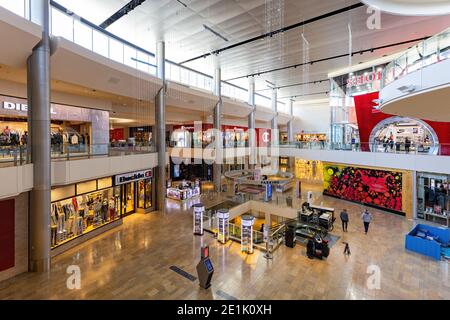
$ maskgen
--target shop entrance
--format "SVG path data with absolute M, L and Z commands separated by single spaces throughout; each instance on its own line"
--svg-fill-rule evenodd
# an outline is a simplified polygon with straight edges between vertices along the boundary
M 136 212 L 135 203 L 135 197 L 136 199 L 135 190 L 135 182 L 134 182 L 123 185 L 121 190 L 122 194 L 122 210 L 123 216 L 127 216 Z
M 146 180 L 141 180 L 137 182 L 137 187 L 138 209 L 144 210 L 148 209 L 152 207 L 152 180 L 150 179 L 144 179 Z
M 128 216 L 134 213 L 145 213 L 153 210 L 154 199 L 153 198 L 154 195 L 152 190 L 153 184 L 153 176 L 152 169 L 146 170 L 119 175 L 115 176 L 115 182 L 117 187 L 120 187 L 121 200 L 121 212 L 123 217 Z

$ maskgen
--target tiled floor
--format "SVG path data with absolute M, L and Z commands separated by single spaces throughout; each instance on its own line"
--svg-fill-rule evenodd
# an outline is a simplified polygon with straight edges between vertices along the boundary
M 192 236 L 192 217 L 187 205 L 182 206 L 174 201 L 168 201 L 166 214 L 154 213 L 146 215 L 134 215 L 126 218 L 123 225 L 83 244 L 55 258 L 52 264 L 52 270 L 49 275 L 24 274 L 0 284 L 0 299 L 223 299 L 230 296 L 239 299 L 450 299 L 450 285 L 447 262 L 438 262 L 404 250 L 404 236 L 414 223 L 399 216 L 372 209 L 375 218 L 368 235 L 364 234 L 360 217 L 361 206 L 321 196 L 319 186 L 304 186 L 304 191 L 315 190 L 315 202 L 341 210 L 345 206 L 350 212 L 349 232 L 344 234 L 337 226 L 332 233 L 340 238 L 332 248 L 329 258 L 323 261 L 307 259 L 304 246 L 297 245 L 294 249 L 283 246 L 275 252 L 273 260 L 266 260 L 258 250 L 252 255 L 241 254 L 239 244 L 231 242 L 220 246 L 210 233 L 200 237 Z M 199 257 L 199 249 L 202 244 L 209 244 L 215 271 L 212 287 L 208 290 L 200 289 L 196 282 L 192 282 L 169 269 L 173 264 L 196 276 L 195 268 Z M 81 290 L 68 290 L 66 283 L 69 276 L 66 272 L 69 265 L 78 265 L 81 271 Z M 368 289 L 367 284 L 368 276 L 367 270 L 370 265 L 379 266 L 381 273 L 381 290 Z M 343 256 L 344 246 L 341 241 L 349 241 L 352 253 L 350 257 Z M 221 199 L 202 199 L 206 204 L 215 204 Z

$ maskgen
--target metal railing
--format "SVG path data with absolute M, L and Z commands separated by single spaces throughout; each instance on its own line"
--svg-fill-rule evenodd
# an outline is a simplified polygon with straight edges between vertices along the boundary
M 284 142 L 279 144 L 279 148 L 292 148 L 314 150 L 342 151 L 365 152 L 389 153 L 400 154 L 423 155 L 429 155 L 450 156 L 450 144 L 439 144 L 417 143 L 411 143 L 409 146 L 404 143 L 396 144 L 392 145 L 383 143 L 356 143 L 352 144 L 336 143 L 331 143 L 323 141 L 325 142 Z
M 394 60 L 386 66 L 383 72 L 382 84 L 382 88 L 399 79 L 413 72 L 419 71 L 428 66 L 450 58 L 450 28 L 438 34 L 417 44 L 403 53 L 402 55 Z
M 52 161 L 65 161 L 87 159 L 102 157 L 112 157 L 133 155 L 140 154 L 146 154 L 155 152 L 155 147 L 150 145 L 137 144 L 135 145 L 121 145 L 101 144 L 80 144 L 76 145 L 64 144 L 59 145 L 51 145 L 51 157 Z M 0 146 L 0 168 L 3 167 L 19 166 L 31 163 L 31 152 L 29 152 L 27 146 Z

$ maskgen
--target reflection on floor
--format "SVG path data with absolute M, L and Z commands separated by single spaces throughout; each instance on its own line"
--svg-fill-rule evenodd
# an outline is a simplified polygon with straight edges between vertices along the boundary
M 315 203 L 335 207 L 338 213 L 344 206 L 350 213 L 349 233 L 342 233 L 337 224 L 332 234 L 340 237 L 332 248 L 328 259 L 323 261 L 307 259 L 304 246 L 298 245 L 294 248 L 282 246 L 275 252 L 273 260 L 266 260 L 258 249 L 251 255 L 241 254 L 239 243 L 231 242 L 221 246 L 208 232 L 202 237 L 192 236 L 192 216 L 185 204 L 167 201 L 167 213 L 137 214 L 126 218 L 123 225 L 62 254 L 52 261 L 52 270 L 49 275 L 28 274 L 0 283 L 0 299 L 225 299 L 231 297 L 244 299 L 450 299 L 450 285 L 448 277 L 448 263 L 437 262 L 417 254 L 406 252 L 404 248 L 404 236 L 414 223 L 405 218 L 370 208 L 374 216 L 368 235 L 364 234 L 360 218 L 361 206 L 320 195 L 320 186 L 309 186 L 303 184 L 304 196 L 309 189 L 315 192 Z M 196 275 L 195 267 L 199 257 L 199 247 L 210 244 L 211 255 L 215 270 L 211 289 L 205 290 L 169 268 L 175 266 L 190 274 Z M 81 273 L 81 290 L 68 290 L 66 284 L 68 277 L 67 268 L 72 265 L 80 266 Z M 369 277 L 368 266 L 379 266 L 381 273 L 381 290 L 368 289 L 367 282 Z M 208 207 L 225 200 L 224 195 L 211 200 L 202 199 Z M 352 255 L 348 257 L 343 255 L 344 246 L 342 242 L 350 243 Z M 295 199 L 295 206 L 305 200 Z

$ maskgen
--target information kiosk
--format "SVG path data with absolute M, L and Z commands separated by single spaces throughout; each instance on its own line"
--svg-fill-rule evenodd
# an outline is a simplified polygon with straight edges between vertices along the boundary
M 211 285 L 211 281 L 214 271 L 214 269 L 211 261 L 209 257 L 209 248 L 210 247 L 206 246 L 201 248 L 201 259 L 196 268 L 198 276 L 200 288 L 201 287 L 205 289 L 209 288 Z

